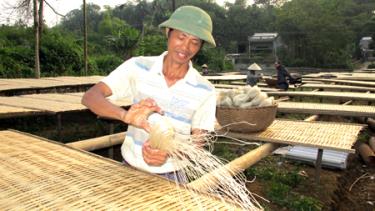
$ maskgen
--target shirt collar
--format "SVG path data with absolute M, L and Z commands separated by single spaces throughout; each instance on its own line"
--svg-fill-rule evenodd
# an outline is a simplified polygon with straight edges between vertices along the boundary
M 193 66 L 191 61 L 189 61 L 189 68 L 184 78 L 180 79 L 184 82 L 192 83 L 193 84 L 197 84 L 196 74 L 199 74 L 195 68 Z M 155 63 L 151 68 L 151 72 L 154 72 L 161 76 L 163 75 L 162 70 L 163 72 L 163 64 L 164 58 L 168 53 L 169 52 L 165 51 L 157 58 Z

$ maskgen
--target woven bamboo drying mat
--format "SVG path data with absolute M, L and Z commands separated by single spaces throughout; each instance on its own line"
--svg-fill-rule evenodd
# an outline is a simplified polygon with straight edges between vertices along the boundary
M 371 101 L 375 101 L 375 94 L 371 93 L 367 93 L 349 92 L 331 92 L 327 91 L 321 92 L 301 91 L 281 91 L 277 92 L 268 92 L 268 95 L 273 96 L 287 96 L 308 97 L 320 97 L 337 99 L 350 100 L 356 100 Z
M 124 166 L 120 163 L 68 147 L 64 145 L 14 131 L 0 131 L 0 210 L 112 210 L 197 210 L 201 209 L 208 210 L 233 210 L 237 209 L 231 204 L 206 195 L 194 193 L 183 187 L 177 185 L 157 176 L 135 170 Z
M 240 85 L 224 84 L 214 84 L 215 88 L 224 89 L 234 89 L 242 87 L 244 87 L 244 85 Z M 262 89 L 260 90 L 265 92 L 270 91 L 276 91 L 278 90 L 274 88 L 262 87 L 259 86 L 260 89 Z M 290 88 L 293 89 L 293 87 Z
M 231 132 L 227 136 L 244 139 L 261 141 L 285 144 L 305 146 L 314 147 L 322 149 L 329 149 L 354 153 L 352 147 L 357 139 L 358 134 L 363 129 L 364 125 L 342 123 L 324 122 L 311 122 L 291 120 L 285 120 L 277 119 L 264 131 L 257 133 L 250 134 L 236 133 Z
M 9 107 L 22 108 L 29 110 L 37 110 L 41 112 L 43 111 L 52 113 L 57 112 L 62 112 L 80 110 L 84 110 L 88 108 L 81 104 L 81 100 L 83 93 L 51 93 L 49 94 L 36 94 L 26 95 L 7 97 L 0 97 L 0 105 Z M 125 106 L 130 105 L 130 101 L 126 99 L 114 102 L 117 105 L 121 106 Z M 0 117 L 4 113 L 11 112 L 6 110 L 0 110 Z
M 10 106 L 0 105 L 0 119 L 3 118 L 8 118 L 20 116 L 35 115 L 42 113 L 44 113 L 43 111 L 32 109 L 23 108 L 15 107 Z
M 330 79 L 312 78 L 309 80 L 315 80 L 324 82 L 329 83 L 344 84 L 353 85 L 362 86 L 375 87 L 375 82 L 369 81 L 364 81 L 346 80 Z
M 374 92 L 375 91 L 375 87 L 357 86 L 344 85 L 328 84 L 316 84 L 309 83 L 301 85 L 301 88 L 305 88 L 322 89 L 327 90 L 325 89 L 335 90 L 339 90 L 356 91 L 365 92 L 370 91 Z
M 64 76 L 62 77 L 46 77 L 38 79 L 25 78 L 19 79 L 0 79 L 0 91 L 18 89 L 31 89 L 40 88 L 55 87 L 63 86 L 86 85 L 92 85 L 100 81 L 103 77 L 104 76 L 92 76 L 74 77 Z
M 335 115 L 342 116 L 363 117 L 375 117 L 375 106 L 350 105 L 322 104 L 324 103 L 310 103 L 290 102 L 278 102 L 278 112 L 295 113 L 314 114 Z

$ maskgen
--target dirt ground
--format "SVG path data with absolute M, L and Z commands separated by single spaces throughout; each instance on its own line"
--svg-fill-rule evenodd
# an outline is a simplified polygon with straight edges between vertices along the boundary
M 349 157 L 349 162 L 348 169 L 341 174 L 339 178 L 337 191 L 335 191 L 334 200 L 331 206 L 333 210 L 359 210 L 363 211 L 367 210 L 371 211 L 375 210 L 375 167 L 365 165 L 361 160 L 358 155 L 353 155 Z
M 315 178 L 316 171 L 314 166 L 304 165 L 301 170 L 306 174 L 306 180 L 295 191 L 302 195 L 313 197 L 319 200 L 322 205 L 322 210 L 374 211 L 375 209 L 375 167 L 370 167 L 365 165 L 357 154 L 351 154 L 348 158 L 347 170 L 322 169 L 319 184 L 316 183 Z M 250 191 L 263 197 L 266 195 L 264 191 L 264 184 L 258 180 L 248 185 Z M 278 206 L 272 203 L 263 202 L 260 203 L 267 208 L 265 210 L 288 210 L 287 208 Z M 294 164 L 287 161 L 281 164 L 280 168 L 292 168 Z

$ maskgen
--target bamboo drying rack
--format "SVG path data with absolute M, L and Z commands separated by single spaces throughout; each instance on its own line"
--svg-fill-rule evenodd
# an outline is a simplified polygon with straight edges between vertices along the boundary
M 200 194 L 180 185 L 168 181 L 162 178 L 124 166 L 120 163 L 55 142 L 17 132 L 18 131 L 0 131 L 0 210 L 29 210 L 33 209 L 44 210 L 160 210 L 235 210 L 240 209 L 228 201 L 222 201 L 210 195 Z

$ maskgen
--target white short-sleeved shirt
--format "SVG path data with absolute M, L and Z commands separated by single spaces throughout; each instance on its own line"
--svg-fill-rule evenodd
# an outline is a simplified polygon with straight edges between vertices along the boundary
M 207 80 L 199 74 L 189 61 L 189 69 L 184 78 L 178 81 L 173 86 L 168 87 L 162 71 L 163 63 L 163 59 L 167 52 L 164 52 L 162 55 L 153 57 L 136 57 L 126 61 L 102 80 L 111 89 L 112 93 L 111 99 L 115 100 L 123 98 L 131 99 L 135 103 L 143 99 L 148 98 L 154 99 L 164 112 L 164 114 L 172 124 L 177 135 L 184 137 L 189 137 L 193 128 L 203 129 L 210 131 L 214 130 L 216 102 L 216 98 L 214 86 Z M 164 173 L 178 170 L 173 164 L 173 160 L 169 157 L 164 165 L 160 166 L 151 166 L 144 162 L 142 155 L 142 145 L 148 139 L 149 134 L 143 130 L 129 125 L 125 140 L 121 148 L 122 155 L 129 164 L 143 170 L 154 173 Z

